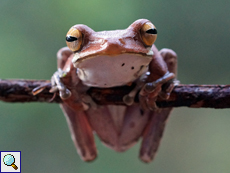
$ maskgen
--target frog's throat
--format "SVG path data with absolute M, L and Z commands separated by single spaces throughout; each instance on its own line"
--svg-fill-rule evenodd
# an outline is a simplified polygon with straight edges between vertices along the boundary
M 77 64 L 81 62 L 82 61 L 86 60 L 87 59 L 93 58 L 94 57 L 98 55 L 96 54 L 91 54 L 87 56 L 83 57 L 81 57 L 79 53 L 75 53 L 74 58 L 73 56 L 72 62 L 75 68 L 77 68 Z M 135 54 L 149 57 L 150 55 L 151 57 L 155 54 L 154 53 L 151 48 L 150 48 L 148 52 L 146 53 L 141 53 L 125 52 L 121 53 L 124 54 Z M 111 56 L 117 56 L 121 54 L 116 54 L 114 55 L 108 55 Z M 106 55 L 105 53 L 104 55 Z

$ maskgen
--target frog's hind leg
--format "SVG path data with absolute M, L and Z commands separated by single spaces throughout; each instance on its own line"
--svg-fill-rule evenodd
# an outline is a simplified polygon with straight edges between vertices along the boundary
M 84 111 L 77 111 L 69 107 L 67 104 L 64 103 L 60 105 L 64 113 L 67 120 L 68 125 L 70 130 L 72 139 L 74 143 L 78 153 L 81 157 L 82 160 L 87 161 L 91 161 L 95 159 L 97 155 L 97 151 L 91 126 L 90 126 Z
M 149 162 L 152 161 L 158 148 L 162 137 L 166 122 L 170 113 L 172 110 L 172 108 L 161 108 L 163 109 L 159 109 L 152 111 L 152 113 L 149 122 L 146 128 L 143 133 L 143 138 L 140 151 L 140 155 L 139 156 L 141 160 L 145 162 Z M 168 67 L 168 70 L 176 75 L 177 69 L 177 56 L 175 52 L 169 49 L 161 49 L 160 53 L 166 63 Z M 172 89 L 174 87 L 172 86 L 168 88 Z M 167 93 L 167 92 L 168 91 L 164 92 Z

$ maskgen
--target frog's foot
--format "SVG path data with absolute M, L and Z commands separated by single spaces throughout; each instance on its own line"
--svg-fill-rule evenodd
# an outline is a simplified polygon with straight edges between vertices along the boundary
M 62 99 L 66 99 L 70 97 L 71 95 L 71 94 L 70 90 L 68 90 L 61 80 L 61 78 L 65 77 L 66 74 L 65 71 L 64 71 L 60 69 L 57 70 L 59 71 L 56 71 L 53 75 L 51 79 L 51 83 L 52 87 L 50 90 L 51 93 L 55 93 L 55 92 L 59 91 L 59 94 Z
M 175 86 L 179 85 L 180 81 L 175 79 L 176 78 L 169 80 L 169 81 L 162 85 L 162 89 L 160 93 L 159 94 L 160 98 L 164 99 L 162 100 L 167 100 L 169 97 L 172 91 Z
M 161 97 L 165 99 L 167 99 L 169 96 L 174 86 L 173 81 L 175 76 L 174 73 L 167 72 L 164 76 L 160 78 L 153 82 L 146 83 L 142 88 L 139 94 L 139 101 L 142 109 L 145 110 L 149 109 L 151 110 L 155 110 L 158 108 L 155 102 L 156 102 L 158 95 L 161 94 Z
M 160 78 L 153 82 L 146 83 L 143 89 L 142 88 L 142 93 L 153 93 L 157 87 L 161 86 L 166 83 L 170 80 L 174 78 L 175 76 L 173 73 L 167 72 L 164 76 Z
M 159 86 L 155 88 L 154 91 L 155 92 L 150 93 L 145 95 L 139 94 L 139 100 L 140 106 L 142 110 L 142 111 L 149 110 L 157 110 L 158 108 L 157 104 L 156 106 L 156 102 L 158 95 L 159 92 L 160 94 L 161 90 L 161 86 Z

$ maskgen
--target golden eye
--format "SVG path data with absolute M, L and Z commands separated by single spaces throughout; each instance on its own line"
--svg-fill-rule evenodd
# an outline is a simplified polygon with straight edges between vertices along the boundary
M 71 51 L 75 52 L 79 50 L 81 48 L 82 40 L 82 36 L 81 32 L 78 29 L 71 27 L 66 36 L 66 43 L 68 47 L 69 47 Z
M 155 41 L 157 37 L 157 32 L 156 27 L 150 22 L 148 22 L 144 24 L 141 29 L 141 37 L 143 41 L 146 46 L 150 46 L 153 45 L 153 44 Z

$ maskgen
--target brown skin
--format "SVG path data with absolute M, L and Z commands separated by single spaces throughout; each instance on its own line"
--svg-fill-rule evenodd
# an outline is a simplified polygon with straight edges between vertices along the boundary
M 160 78 L 164 76 L 167 71 L 168 73 L 168 69 L 167 66 L 162 57 L 160 53 L 154 44 L 152 47 L 152 49 L 154 53 L 153 57 L 151 58 L 153 58 L 149 65 L 149 69 L 150 73 L 148 81 L 155 81 Z
M 166 50 L 158 52 L 157 48 L 153 45 L 151 49 L 154 53 L 148 66 L 150 74 L 142 79 L 137 78 L 135 82 L 141 86 L 140 99 L 142 105 L 133 104 L 129 106 L 104 106 L 94 105 L 94 103 L 86 93 L 89 87 L 87 86 L 79 79 L 72 61 L 74 57 L 72 52 L 67 48 L 62 48 L 58 53 L 58 68 L 62 69 L 67 74 L 60 80 L 71 93 L 71 97 L 63 99 L 61 106 L 66 116 L 67 120 L 72 136 L 74 142 L 79 154 L 84 161 L 90 161 L 95 159 L 97 155 L 97 151 L 94 142 L 93 131 L 95 131 L 101 140 L 109 147 L 117 151 L 124 151 L 133 146 L 140 137 L 143 136 L 143 140 L 141 148 L 140 157 L 144 162 L 148 162 L 152 160 L 157 149 L 164 129 L 165 122 L 171 110 L 167 109 L 149 111 L 146 107 L 152 109 L 156 108 L 149 101 L 154 100 L 158 97 L 159 93 L 170 94 L 173 83 L 168 81 L 174 78 L 176 70 L 176 56 L 174 52 L 170 50 Z M 127 29 L 122 30 L 95 32 L 85 25 L 76 25 L 72 28 L 78 29 L 83 36 L 80 48 L 77 52 L 79 58 L 75 61 L 79 63 L 88 58 L 93 58 L 97 55 L 107 55 L 115 57 L 125 53 L 137 54 L 145 57 L 149 50 L 148 46 L 143 42 L 140 32 L 143 25 L 149 21 L 145 19 L 140 19 L 131 24 Z M 169 73 L 167 68 L 168 62 L 167 57 L 171 57 L 174 64 L 169 70 L 174 73 Z M 168 87 L 163 90 L 161 86 L 168 82 Z M 127 81 L 126 85 L 131 81 Z M 155 87 L 151 87 L 153 83 Z M 146 90 L 146 84 L 148 85 Z M 108 71 L 107 73 L 112 73 Z
M 124 30 L 120 30 L 106 31 L 96 32 L 92 30 L 92 29 L 85 25 L 76 25 L 71 28 L 73 28 L 78 29 L 84 36 L 84 40 L 82 44 L 80 52 L 78 52 L 82 60 L 90 56 L 96 55 L 100 55 L 104 54 L 109 55 L 118 55 L 124 53 L 137 53 L 142 54 L 140 53 L 146 54 L 148 51 L 145 46 L 141 40 L 140 34 L 137 34 L 141 28 L 144 23 L 149 22 L 149 21 L 145 19 L 141 19 L 136 21 L 126 29 Z M 101 47 L 103 46 L 101 45 L 106 45 L 104 44 L 109 44 L 106 46 Z M 109 37 L 113 35 L 117 37 Z M 103 39 L 103 40 L 101 44 L 100 40 Z

